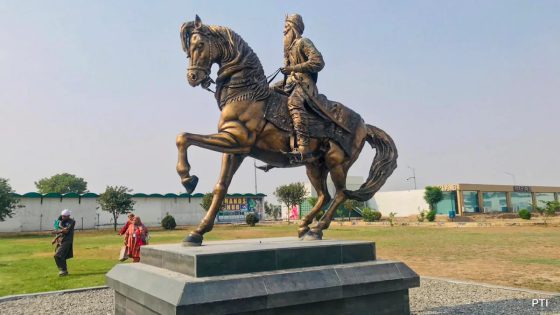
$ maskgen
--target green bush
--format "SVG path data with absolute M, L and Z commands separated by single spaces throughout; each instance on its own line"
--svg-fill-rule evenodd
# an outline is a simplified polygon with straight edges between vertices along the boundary
M 320 221 L 321 217 L 322 218 L 325 213 L 325 211 L 324 210 L 320 210 L 320 212 L 319 210 L 315 216 L 316 221 Z
M 161 220 L 161 224 L 163 228 L 167 230 L 171 230 L 175 229 L 176 225 L 177 225 L 175 220 L 174 217 L 168 214 L 166 214 L 166 216 Z
M 430 210 L 426 215 L 426 219 L 430 222 L 431 222 L 435 221 L 436 215 L 437 214 L 436 210 Z
M 520 218 L 526 220 L 530 220 L 531 218 L 531 212 L 526 209 L 522 209 L 520 210 L 519 210 L 518 214 Z
M 427 212 L 429 211 L 423 210 L 417 215 L 417 218 L 418 222 L 424 222 L 426 218 Z
M 247 214 L 245 219 L 247 224 L 252 227 L 256 225 L 255 224 L 259 222 L 259 218 L 258 217 L 255 213 L 251 212 Z
M 390 211 L 389 216 L 387 220 L 389 221 L 391 227 L 393 227 L 395 223 L 394 220 L 395 222 L 395 217 L 397 213 L 395 212 L 391 212 Z
M 369 222 L 378 221 L 381 219 L 382 215 L 379 211 L 370 209 L 371 208 L 364 208 L 362 211 L 362 216 L 364 221 Z
M 343 220 L 345 216 L 344 215 L 344 210 L 342 208 L 338 208 L 336 211 L 337 218 L 341 220 Z

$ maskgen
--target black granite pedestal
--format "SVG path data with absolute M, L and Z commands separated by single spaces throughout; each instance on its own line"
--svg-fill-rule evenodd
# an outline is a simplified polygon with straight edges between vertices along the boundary
M 205 314 L 306 314 L 335 315 L 348 314 L 409 314 L 408 288 L 419 286 L 419 276 L 402 262 L 376 260 L 374 242 L 325 240 L 319 241 L 301 241 L 295 238 L 274 238 L 209 242 L 200 247 L 184 247 L 180 244 L 145 246 L 141 249 L 141 263 L 116 265 L 107 275 L 107 284 L 115 290 L 115 314 Z

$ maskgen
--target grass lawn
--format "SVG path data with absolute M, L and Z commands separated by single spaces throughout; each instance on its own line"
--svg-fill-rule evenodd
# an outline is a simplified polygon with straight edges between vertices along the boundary
M 326 238 L 369 240 L 376 241 L 378 258 L 404 261 L 421 275 L 445 277 L 550 291 L 560 291 L 560 229 L 556 227 L 489 227 L 467 228 L 419 227 L 396 226 L 391 227 L 353 226 L 339 226 L 335 222 L 325 234 Z M 50 244 L 51 235 L 37 235 L 0 236 L 0 296 L 16 294 L 103 285 L 105 281 L 105 273 L 118 263 L 117 258 L 123 240 L 112 231 L 76 231 L 74 245 L 74 258 L 68 261 L 70 276 L 59 279 L 53 257 L 53 248 Z M 254 227 L 225 225 L 216 227 L 213 231 L 205 236 L 205 241 L 260 237 L 295 236 L 297 225 L 258 225 Z M 180 242 L 188 230 L 152 231 L 151 244 Z

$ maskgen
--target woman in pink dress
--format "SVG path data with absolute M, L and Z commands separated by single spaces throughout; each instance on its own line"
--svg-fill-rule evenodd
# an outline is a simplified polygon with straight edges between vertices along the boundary
M 133 260 L 133 262 L 140 262 L 140 247 L 147 244 L 148 232 L 147 228 L 142 224 L 140 217 L 135 216 L 132 224 L 130 224 L 125 234 L 126 242 L 128 249 L 128 254 Z

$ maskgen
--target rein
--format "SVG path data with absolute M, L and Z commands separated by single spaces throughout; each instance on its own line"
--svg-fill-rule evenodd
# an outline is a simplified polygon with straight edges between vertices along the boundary
M 244 88 L 260 83 L 259 81 L 243 80 L 242 81 L 225 84 L 224 83 L 223 87 L 233 89 Z M 277 76 L 280 72 L 282 68 L 278 68 L 275 72 L 270 75 L 266 77 L 267 84 L 270 84 Z M 201 70 L 207 72 L 207 69 L 205 69 L 197 67 L 192 67 L 192 69 L 199 70 Z M 206 90 L 210 92 L 215 93 L 215 92 L 208 88 L 202 87 Z M 210 77 L 211 82 L 209 83 L 214 84 L 215 84 L 214 79 L 213 81 Z M 206 74 L 209 75 L 209 73 Z
M 213 41 L 209 39 L 208 44 L 210 65 L 204 67 L 197 65 L 191 66 L 187 68 L 188 71 L 192 70 L 201 71 L 205 74 L 207 78 L 201 82 L 201 87 L 206 90 L 214 94 L 217 93 L 209 88 L 211 84 L 216 84 L 214 80 L 210 77 L 211 71 L 212 62 L 213 58 L 218 56 L 213 56 L 212 51 Z M 263 81 L 267 82 L 267 86 L 272 82 L 281 71 L 281 68 L 278 68 L 277 70 L 263 80 L 259 80 L 255 81 L 251 79 L 244 79 L 232 82 L 231 81 L 225 84 L 221 85 L 221 88 L 236 89 L 246 88 L 257 84 L 264 83 Z M 198 31 L 194 31 L 185 39 L 187 50 L 188 56 L 186 57 L 190 58 L 190 37 L 193 34 L 199 33 Z
M 270 84 L 276 77 L 280 72 L 281 70 L 281 68 L 278 68 L 273 74 L 269 75 L 266 79 L 268 84 Z

